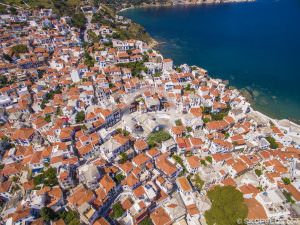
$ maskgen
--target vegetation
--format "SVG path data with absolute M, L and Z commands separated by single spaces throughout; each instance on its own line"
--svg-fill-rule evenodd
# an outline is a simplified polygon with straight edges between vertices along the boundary
M 212 157 L 211 156 L 207 156 L 206 158 L 205 156 L 206 161 L 208 161 L 211 165 L 212 161 Z
M 9 84 L 8 81 L 7 77 L 3 75 L 1 75 L 0 78 L 0 88 L 7 86 Z
M 199 174 L 195 174 L 192 180 L 192 182 L 197 190 L 200 191 L 201 191 L 205 182 L 202 180 Z
M 211 114 L 211 119 L 214 121 L 224 120 L 222 119 L 229 114 L 227 113 L 229 112 L 231 108 L 229 107 L 225 108 L 227 109 L 222 109 L 220 112 L 216 113 L 211 113 L 210 116 Z
M 80 6 L 81 1 L 79 0 L 63 0 L 65 1 L 57 0 L 50 0 L 52 1 L 46 0 L 2 0 L 7 4 L 17 6 L 26 7 L 27 5 L 31 8 L 36 8 L 34 9 L 43 8 L 49 8 L 53 9 L 54 13 L 58 14 L 59 16 L 66 15 L 71 15 L 75 12 L 80 10 L 78 6 Z M 25 4 L 24 2 L 26 2 L 26 6 Z M 12 7 L 11 6 L 10 11 Z
M 127 7 L 132 5 L 137 6 L 141 5 L 142 4 L 155 4 L 159 5 L 160 4 L 164 4 L 168 2 L 168 0 L 154 0 L 156 1 L 150 0 L 121 0 L 123 1 L 117 0 L 94 0 L 95 4 L 100 4 L 100 3 L 109 5 L 109 6 L 118 10 L 122 8 L 127 6 Z
M 284 190 L 283 193 L 283 194 L 287 200 L 287 202 L 288 202 L 292 204 L 296 203 L 295 202 L 293 198 L 292 197 L 291 193 L 288 192 Z
M 203 158 L 200 162 L 203 166 L 207 166 L 207 164 L 205 160 Z
M 57 116 L 61 116 L 63 113 L 59 105 L 56 110 L 56 114 Z
M 183 176 L 187 171 L 187 170 L 183 162 L 182 158 L 178 155 L 173 154 L 175 155 L 172 156 L 173 158 L 176 162 L 177 163 L 183 168 L 183 169 L 179 175 L 179 176 Z
M 131 133 L 126 130 L 121 128 L 117 128 L 116 131 L 116 133 L 121 134 L 124 136 L 129 136 L 130 134 Z
M 55 94 L 60 94 L 62 93 L 61 88 L 59 85 L 55 90 L 51 90 L 51 91 L 47 93 L 42 101 L 41 106 L 42 109 L 44 109 L 49 102 L 49 101 L 53 99 Z
M 95 62 L 94 58 L 91 56 L 90 55 L 87 51 L 85 51 L 84 56 L 84 63 L 88 68 L 89 66 L 89 68 L 94 66 Z
M 7 150 L 13 147 L 14 147 L 14 143 L 13 145 L 11 141 L 7 136 L 4 136 L 1 138 L 0 145 L 3 150 Z
M 28 52 L 28 47 L 26 45 L 22 44 L 17 44 L 19 45 L 16 45 L 11 48 L 13 54 L 17 54 L 26 53 Z
M 186 127 L 187 132 L 189 132 L 189 133 L 193 131 L 192 127 L 188 127 L 190 126 Z
M 63 212 L 59 214 L 60 218 L 62 218 L 67 225 L 80 225 L 80 221 L 78 213 L 75 211 L 70 210 L 68 211 L 63 211 Z
M 101 9 L 98 13 L 93 15 L 92 22 L 95 23 L 99 23 L 99 24 L 108 26 L 114 29 L 115 32 L 113 33 L 112 38 L 117 39 L 123 40 L 132 39 L 136 39 L 141 40 L 147 43 L 149 43 L 153 40 L 150 36 L 141 25 L 137 24 L 133 22 L 126 24 L 126 27 L 120 27 L 125 25 L 121 24 L 120 24 L 113 22 L 115 16 L 118 9 L 117 8 L 113 2 L 117 3 L 115 2 L 117 1 L 113 1 L 93 0 L 98 2 L 95 4 L 103 3 L 107 5 L 102 5 Z
M 51 121 L 51 115 L 46 115 L 44 119 L 47 123 L 50 123 Z
M 124 210 L 119 202 L 115 203 L 112 207 L 113 213 L 111 215 L 112 218 L 115 219 L 119 218 L 120 217 L 124 214 L 125 211 Z
M 81 111 L 77 113 L 75 117 L 75 119 L 76 123 L 80 123 L 84 121 L 85 119 L 85 112 L 83 111 Z
M 181 71 L 183 70 L 179 67 L 176 67 L 175 70 L 179 73 L 183 72 Z
M 150 43 L 152 39 L 151 38 L 150 36 L 142 26 L 133 22 L 129 24 L 126 29 L 121 29 L 117 28 L 116 30 L 118 35 L 118 39 L 122 40 L 135 39 L 145 41 L 146 43 Z
M 203 122 L 206 123 L 207 123 L 211 120 L 208 118 L 203 118 Z
M 123 153 L 119 153 L 121 154 L 119 155 L 121 159 L 121 163 L 125 163 L 128 159 L 128 157 L 126 153 L 125 152 L 121 152 Z
M 46 186 L 52 187 L 58 184 L 58 182 L 56 174 L 56 169 L 51 167 L 50 168 L 44 171 L 40 174 L 34 177 L 34 185 L 36 186 L 42 184 L 44 184 Z
M 73 26 L 79 29 L 83 29 L 85 26 L 86 20 L 85 15 L 81 12 L 79 13 L 72 14 L 71 22 Z
M 88 32 L 89 40 L 93 43 L 98 43 L 100 41 L 100 37 L 93 31 L 92 30 L 88 30 Z
M 182 125 L 182 121 L 179 119 L 175 121 L 176 126 L 181 126 Z
M 262 170 L 258 169 L 255 169 L 255 172 L 258 177 L 260 177 L 262 174 Z
M 207 194 L 212 204 L 211 209 L 205 212 L 205 218 L 208 225 L 235 225 L 239 223 L 237 223 L 238 219 L 244 220 L 248 214 L 248 210 L 247 206 L 244 202 L 243 195 L 242 193 L 231 186 L 226 186 L 222 187 L 217 185 L 214 189 L 210 190 Z
M 157 131 L 150 134 L 147 140 L 147 142 L 150 147 L 155 147 L 159 142 L 159 144 L 171 138 L 170 134 L 168 132 L 161 130 L 162 131 Z
M 120 173 L 116 175 L 115 178 L 115 179 L 118 184 L 122 183 L 120 182 L 126 177 L 122 174 Z
M 230 137 L 230 134 L 227 132 L 224 134 L 226 139 Z
M 187 85 L 184 89 L 185 92 L 194 92 L 195 94 L 195 89 L 193 88 L 191 88 L 191 84 L 187 84 Z
M 152 76 L 155 77 L 161 77 L 162 73 L 161 72 L 157 72 Z
M 289 178 L 285 177 L 283 177 L 282 180 L 285 185 L 289 185 L 291 182 L 291 180 Z
M 277 149 L 278 147 L 278 145 L 273 137 L 269 136 L 265 138 L 267 139 L 266 140 L 270 143 L 270 148 L 273 149 Z
M 43 207 L 41 210 L 40 214 L 44 221 L 48 222 L 53 221 L 58 219 L 58 215 L 50 208 L 46 207 Z
M 152 220 L 148 217 L 144 218 L 139 224 L 140 225 L 153 225 Z
M 127 68 L 131 69 L 132 75 L 132 76 L 141 78 L 141 73 L 142 71 L 146 72 L 147 70 L 148 69 L 144 66 L 144 62 L 142 61 L 136 61 L 138 62 L 123 63 L 117 64 L 117 66 L 125 68 Z
M 78 213 L 75 211 L 70 210 L 66 211 L 65 210 L 59 213 L 54 212 L 51 208 L 45 207 L 43 207 L 40 214 L 44 221 L 46 222 L 55 221 L 59 219 L 63 219 L 66 224 L 69 225 L 80 225 L 80 221 Z
M 5 6 L 4 5 L 0 5 L 0 14 L 7 14 L 8 12 Z

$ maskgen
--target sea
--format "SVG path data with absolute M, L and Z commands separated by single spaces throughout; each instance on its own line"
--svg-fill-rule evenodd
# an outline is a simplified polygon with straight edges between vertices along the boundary
M 197 65 L 208 70 L 211 77 L 228 80 L 230 85 L 241 90 L 251 97 L 254 109 L 258 110 L 276 119 L 290 119 L 300 124 L 300 0 L 258 0 L 254 2 L 236 3 L 227 3 L 204 5 L 139 8 L 126 10 L 120 13 L 145 27 L 148 33 L 160 43 L 157 48 L 165 57 L 172 58 L 177 65 L 185 63 L 192 65 Z

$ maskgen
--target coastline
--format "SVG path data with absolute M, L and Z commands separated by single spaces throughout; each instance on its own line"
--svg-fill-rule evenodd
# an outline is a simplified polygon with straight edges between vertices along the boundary
M 233 87 L 237 90 L 244 96 L 246 100 L 250 103 L 252 111 L 258 115 L 265 120 L 268 120 L 274 122 L 272 123 L 276 123 L 282 120 L 287 120 L 300 128 L 299 121 L 295 119 L 279 118 L 273 115 L 268 115 L 267 113 L 263 113 L 257 110 L 260 110 L 255 108 L 255 101 L 250 91 L 248 90 L 245 91 L 245 88 L 239 88 Z M 184 5 L 190 6 L 199 5 L 215 4 L 232 3 L 249 2 L 253 2 L 256 0 L 237 0 L 219 1 L 215 1 L 211 0 L 213 1 L 204 2 L 190 3 L 180 4 L 172 5 L 174 4 L 158 5 L 144 5 L 136 7 L 132 6 L 127 8 L 121 10 L 117 13 L 131 9 L 140 8 L 162 7 L 185 6 Z M 150 43 L 148 44 L 150 48 L 157 48 L 158 45 L 165 44 L 165 42 L 160 42 L 152 37 L 151 36 L 152 39 Z M 218 78 L 213 76 L 212 76 L 212 78 Z
M 155 4 L 145 4 L 138 6 L 132 6 L 120 9 L 117 13 L 123 12 L 127 10 L 139 8 L 152 8 L 167 7 L 184 6 L 188 6 L 207 5 L 221 4 L 236 3 L 243 3 L 250 2 L 254 2 L 257 0 L 209 0 L 205 1 L 201 0 L 199 1 L 193 2 L 175 3 Z
M 257 0 L 205 0 L 207 1 L 202 0 L 198 0 L 195 2 L 190 2 L 178 3 L 154 4 L 147 4 L 143 3 L 142 5 L 138 6 L 131 5 L 130 7 L 123 8 L 117 11 L 116 14 L 132 9 L 145 8 L 154 8 L 167 7 L 186 6 L 191 6 L 210 5 L 224 4 L 235 3 L 239 3 L 254 2 Z M 150 35 L 151 39 L 151 40 L 148 44 L 149 47 L 151 48 L 155 48 L 159 45 L 167 43 L 165 42 L 160 42 L 154 38 Z

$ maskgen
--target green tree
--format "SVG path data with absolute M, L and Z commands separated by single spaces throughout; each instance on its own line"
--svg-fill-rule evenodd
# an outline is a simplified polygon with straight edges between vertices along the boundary
M 9 9 L 11 13 L 11 14 L 16 15 L 18 14 L 18 12 L 16 8 L 12 7 L 9 8 Z
M 145 66 L 143 61 L 140 61 L 136 62 L 124 63 L 118 64 L 118 66 L 123 68 L 127 68 L 131 69 L 132 73 L 132 76 L 137 77 L 141 77 L 141 73 L 142 71 L 146 72 L 147 70 L 147 68 Z
M 70 211 L 64 211 L 60 213 L 60 218 L 62 218 L 67 225 L 80 225 L 80 221 L 79 216 L 77 212 L 72 210 L 68 210 Z
M 190 83 L 186 85 L 188 86 L 185 87 L 185 91 L 190 91 L 191 89 L 191 84 Z
M 210 200 L 212 204 L 211 208 L 205 212 L 205 218 L 208 225 L 237 225 L 237 222 L 239 219 L 244 220 L 248 214 L 248 210 L 247 206 L 244 202 L 243 195 L 242 193 L 231 186 L 226 186 L 222 187 L 217 185 L 214 189 L 208 191 L 207 195 Z
M 175 121 L 176 126 L 181 126 L 182 124 L 182 123 L 181 119 L 179 119 Z
M 119 153 L 121 154 L 119 155 L 121 159 L 121 163 L 125 163 L 128 159 L 128 157 L 126 153 L 125 152 L 121 152 L 123 153 Z
M 112 207 L 113 212 L 112 214 L 112 218 L 116 219 L 120 217 L 124 214 L 124 210 L 119 202 L 115 203 Z
M 4 5 L 0 5 L 0 14 L 8 14 L 8 12 L 5 6 Z
M 58 184 L 57 176 L 55 168 L 50 167 L 50 168 L 44 171 L 40 174 L 34 177 L 34 185 L 36 186 L 42 184 L 46 185 L 44 186 L 48 186 L 52 187 Z
M 200 163 L 205 166 L 208 164 L 206 162 L 203 158 L 201 161 L 200 159 Z
M 115 179 L 119 185 L 121 182 L 125 177 L 123 174 L 120 173 L 115 176 Z
M 55 220 L 59 219 L 58 218 L 58 216 L 52 209 L 47 207 L 43 207 L 41 210 L 40 214 L 44 221 L 49 222 Z
M 295 201 L 292 197 L 292 194 L 284 190 L 283 193 L 283 194 L 287 200 L 287 202 L 291 202 L 289 203 L 293 204 L 295 203 Z
M 28 47 L 26 45 L 22 44 L 18 44 L 18 45 L 13 46 L 11 49 L 13 53 L 13 54 L 17 54 L 24 53 L 28 52 Z
M 267 139 L 266 140 L 270 143 L 270 148 L 273 149 L 277 149 L 278 147 L 278 145 L 273 137 L 269 136 L 265 138 Z
M 92 30 L 88 30 L 89 40 L 93 43 L 98 43 L 100 39 L 98 35 L 93 31 Z
M 212 157 L 211 156 L 207 156 L 206 158 L 205 156 L 206 161 L 209 161 L 207 162 L 212 163 Z
M 81 111 L 77 113 L 75 117 L 75 119 L 76 123 L 80 123 L 84 121 L 85 119 L 85 112 L 83 111 Z
M 0 88 L 5 87 L 7 84 L 8 86 L 8 80 L 6 76 L 2 75 L 0 77 Z
M 262 170 L 258 169 L 255 169 L 255 172 L 258 177 L 260 177 L 262 174 Z
M 224 134 L 226 139 L 230 137 L 230 134 L 227 132 Z
M 291 180 L 289 178 L 285 177 L 283 177 L 282 180 L 283 181 L 285 185 L 289 185 L 291 182 Z
M 63 113 L 59 105 L 56 110 L 56 114 L 57 116 L 61 116 Z
M 50 123 L 51 121 L 51 115 L 46 115 L 44 119 L 46 122 Z
M 152 220 L 148 217 L 144 218 L 139 224 L 140 225 L 153 225 Z
M 85 50 L 84 57 L 84 64 L 89 67 L 89 68 L 94 66 L 95 62 L 95 61 L 91 55 L 90 57 L 90 54 L 86 51 Z
M 190 126 L 186 127 L 187 132 L 189 132 L 189 133 L 193 131 L 192 127 L 188 127 Z
M 85 25 L 86 21 L 86 19 L 83 13 L 76 13 L 72 15 L 71 21 L 72 25 L 76 27 L 76 28 L 83 29 Z
M 201 191 L 203 186 L 205 182 L 203 181 L 199 175 L 200 174 L 195 174 L 192 180 L 195 186 L 198 191 Z

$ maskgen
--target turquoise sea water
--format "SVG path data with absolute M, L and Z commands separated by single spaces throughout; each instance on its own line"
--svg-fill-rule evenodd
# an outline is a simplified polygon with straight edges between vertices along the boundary
M 229 80 L 231 85 L 240 88 L 246 88 L 250 90 L 255 98 L 255 108 L 271 116 L 278 118 L 288 118 L 300 121 L 300 0 L 259 0 L 255 2 L 219 4 L 215 5 L 185 6 L 133 9 L 121 13 L 126 16 L 143 25 L 152 36 L 163 44 L 159 45 L 158 49 L 164 56 L 173 58 L 176 64 L 187 63 L 191 65 L 198 65 L 208 70 L 211 76 Z

